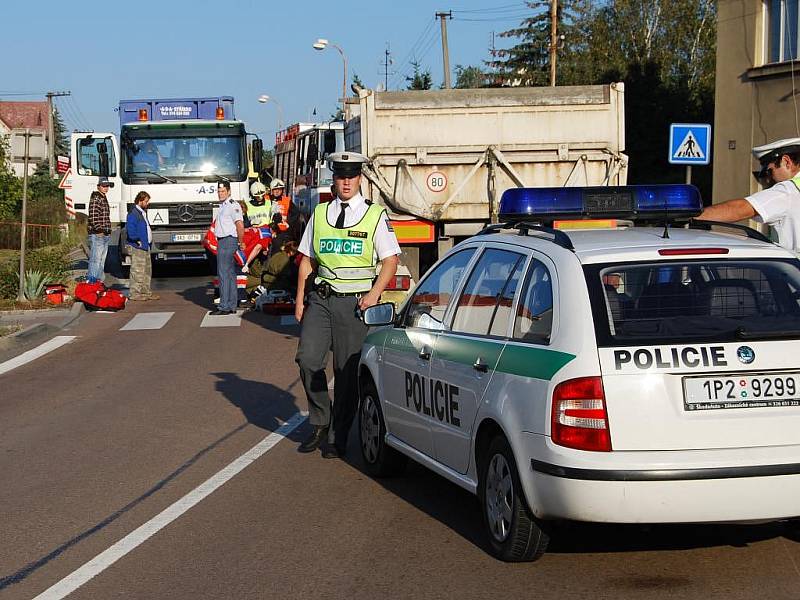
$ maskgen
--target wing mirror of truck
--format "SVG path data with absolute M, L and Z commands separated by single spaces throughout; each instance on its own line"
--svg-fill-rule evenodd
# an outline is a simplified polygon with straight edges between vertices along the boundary
M 100 176 L 105 176 L 106 178 L 109 174 L 109 161 L 108 150 L 106 142 L 99 142 L 97 145 L 97 149 L 99 158 Z
M 366 309 L 362 313 L 362 319 L 365 324 L 369 326 L 379 326 L 392 324 L 395 319 L 395 308 L 393 303 L 388 302 L 374 305 Z
M 263 144 L 262 140 L 258 138 L 253 140 L 251 145 L 253 168 L 256 173 L 260 173 L 262 170 Z
M 336 152 L 336 130 L 327 130 L 324 132 L 323 143 L 323 158 L 331 154 Z

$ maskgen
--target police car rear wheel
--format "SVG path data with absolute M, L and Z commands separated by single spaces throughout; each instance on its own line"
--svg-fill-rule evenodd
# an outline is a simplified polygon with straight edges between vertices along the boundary
M 485 525 L 492 553 L 501 560 L 512 562 L 532 561 L 537 559 L 545 552 L 549 538 L 532 516 L 523 497 L 515 461 L 511 450 L 505 438 L 497 435 L 491 442 L 487 453 L 481 463 L 479 494 Z
M 386 429 L 376 389 L 372 381 L 368 381 L 362 385 L 359 415 L 359 423 L 360 445 L 366 469 L 372 476 L 383 477 L 392 475 L 401 472 L 406 464 L 408 458 L 386 445 L 385 441 Z

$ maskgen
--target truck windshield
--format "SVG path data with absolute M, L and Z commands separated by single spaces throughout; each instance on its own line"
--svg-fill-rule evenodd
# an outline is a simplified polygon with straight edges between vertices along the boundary
M 223 175 L 235 180 L 240 180 L 246 176 L 243 141 L 243 136 L 213 136 L 205 137 L 195 136 L 189 137 L 184 135 L 180 137 L 154 137 L 138 138 L 130 136 L 125 139 L 124 148 L 124 174 L 129 177 L 146 179 L 148 173 L 156 174 L 156 179 L 173 178 L 196 178 L 208 175 Z
M 593 306 L 593 313 L 598 344 L 602 346 L 692 342 L 709 342 L 785 338 L 800 339 L 800 263 L 796 260 L 763 259 L 759 260 L 692 261 L 626 264 L 587 265 L 585 271 Z

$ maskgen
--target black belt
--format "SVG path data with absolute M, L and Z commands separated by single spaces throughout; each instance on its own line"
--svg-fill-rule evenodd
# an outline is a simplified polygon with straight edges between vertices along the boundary
M 314 286 L 314 289 L 321 298 L 326 299 L 332 296 L 338 297 L 361 296 L 366 292 L 347 292 L 347 293 L 335 291 L 327 282 L 323 282 Z

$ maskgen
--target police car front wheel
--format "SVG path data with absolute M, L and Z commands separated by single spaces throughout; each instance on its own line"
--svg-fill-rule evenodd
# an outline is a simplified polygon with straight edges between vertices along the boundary
M 547 535 L 532 516 L 523 497 L 515 460 L 506 438 L 497 435 L 489 445 L 488 451 L 481 462 L 481 469 L 479 487 L 479 496 L 487 535 L 492 553 L 501 560 L 512 562 L 532 561 L 537 559 L 545 552 L 549 539 Z
M 369 379 L 362 383 L 359 416 L 359 430 L 361 451 L 367 471 L 372 475 L 378 477 L 383 477 L 392 475 L 402 471 L 408 461 L 406 457 L 387 445 L 385 441 L 386 431 L 385 423 L 377 393 L 374 383 Z

